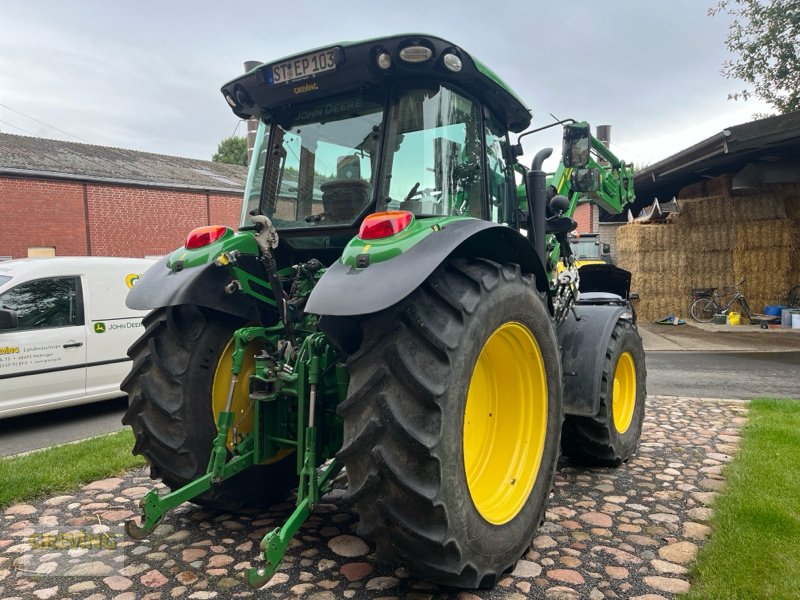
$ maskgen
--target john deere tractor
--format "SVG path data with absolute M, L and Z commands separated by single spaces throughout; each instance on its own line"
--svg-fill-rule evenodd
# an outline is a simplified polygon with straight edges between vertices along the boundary
M 189 233 L 184 246 L 154 265 L 130 292 L 128 306 L 150 310 L 144 335 L 130 348 L 134 368 L 123 384 L 131 403 L 123 421 L 134 429 L 136 448 L 172 492 L 144 496 L 141 519 L 127 523 L 130 536 L 145 538 L 172 508 L 186 501 L 226 510 L 264 507 L 296 488 L 296 508 L 285 523 L 267 534 L 260 545 L 261 563 L 246 574 L 251 585 L 262 586 L 278 568 L 291 539 L 344 466 L 349 500 L 359 515 L 358 534 L 374 542 L 378 554 L 436 582 L 457 587 L 489 587 L 526 551 L 543 516 L 560 452 L 584 463 L 616 466 L 627 460 L 637 448 L 645 409 L 645 358 L 629 300 L 630 274 L 608 264 L 577 268 L 569 243 L 576 203 L 587 198 L 616 213 L 633 200 L 632 169 L 591 136 L 588 124 L 565 119 L 562 163 L 549 177 L 541 166 L 552 150 L 539 151 L 529 169 L 517 161 L 523 150 L 508 137 L 528 129 L 532 118 L 522 101 L 489 69 L 457 45 L 429 35 L 404 35 L 330 46 L 260 65 L 223 86 L 222 95 L 238 117 L 259 120 L 238 232 L 224 226 L 201 227 Z

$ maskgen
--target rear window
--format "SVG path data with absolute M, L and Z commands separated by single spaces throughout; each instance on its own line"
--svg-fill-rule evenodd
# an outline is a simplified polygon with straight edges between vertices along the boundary
M 10 276 L 0 275 L 0 286 L 4 285 L 6 283 L 12 279 L 12 277 Z

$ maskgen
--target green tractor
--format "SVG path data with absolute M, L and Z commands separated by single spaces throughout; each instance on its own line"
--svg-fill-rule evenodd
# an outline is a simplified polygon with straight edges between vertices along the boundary
M 145 538 L 171 509 L 186 501 L 225 510 L 265 507 L 296 489 L 297 505 L 290 518 L 261 541 L 262 564 L 246 573 L 250 584 L 261 587 L 278 569 L 290 540 L 345 466 L 348 499 L 359 515 L 358 534 L 376 543 L 378 556 L 407 566 L 415 574 L 447 586 L 491 587 L 528 547 L 543 517 L 560 452 L 588 464 L 620 465 L 635 453 L 645 409 L 645 358 L 629 299 L 630 273 L 607 264 L 578 268 L 568 242 L 577 200 L 588 198 L 614 213 L 633 200 L 632 169 L 592 137 L 587 123 L 565 120 L 563 161 L 550 177 L 541 168 L 551 149 L 539 151 L 529 170 L 516 161 L 523 151 L 508 138 L 528 128 L 532 117 L 520 99 L 489 69 L 457 45 L 429 35 L 403 35 L 326 47 L 258 66 L 221 88 L 235 115 L 259 120 L 238 233 L 222 225 L 195 229 L 180 248 L 153 266 L 130 292 L 128 306 L 151 309 L 144 334 L 130 349 L 134 369 L 122 384 L 131 402 L 123 421 L 134 429 L 135 448 L 172 492 L 160 496 L 154 489 L 143 498 L 141 520 L 127 523 L 129 536 Z

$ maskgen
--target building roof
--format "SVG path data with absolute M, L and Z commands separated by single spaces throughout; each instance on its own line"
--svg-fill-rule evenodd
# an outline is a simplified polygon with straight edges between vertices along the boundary
M 39 177 L 154 187 L 161 187 L 233 193 L 242 193 L 248 170 L 242 166 L 87 144 L 10 134 L 0 133 L 0 175 Z
M 787 114 L 769 117 L 729 127 L 714 135 L 675 154 L 637 172 L 634 178 L 635 191 L 637 199 L 631 210 L 636 215 L 643 207 L 652 205 L 654 198 L 668 202 L 685 186 L 726 173 L 737 173 L 749 164 L 772 164 L 787 160 L 795 161 L 800 154 L 800 111 Z M 624 214 L 610 220 L 625 220 Z

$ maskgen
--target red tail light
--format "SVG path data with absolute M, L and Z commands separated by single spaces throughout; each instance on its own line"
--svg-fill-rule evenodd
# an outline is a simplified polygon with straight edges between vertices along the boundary
M 205 226 L 193 229 L 188 235 L 185 244 L 185 249 L 197 249 L 208 245 L 221 238 L 230 229 L 225 226 Z
M 412 213 L 405 211 L 387 211 L 372 214 L 366 217 L 362 223 L 359 232 L 358 237 L 363 240 L 387 238 L 394 235 L 402 231 L 410 225 L 413 217 Z

